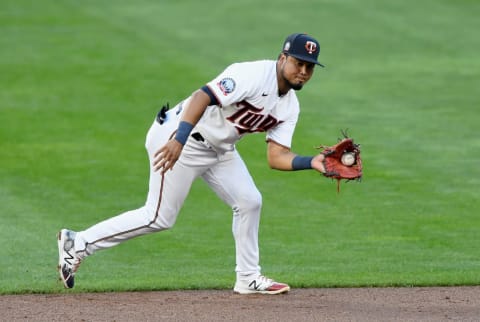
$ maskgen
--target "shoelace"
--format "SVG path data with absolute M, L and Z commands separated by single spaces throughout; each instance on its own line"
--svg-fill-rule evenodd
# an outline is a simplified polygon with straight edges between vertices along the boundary
M 271 279 L 265 276 L 261 275 L 260 274 L 257 278 L 257 280 L 261 280 L 260 281 L 267 284 L 268 285 L 273 284 L 274 281 Z

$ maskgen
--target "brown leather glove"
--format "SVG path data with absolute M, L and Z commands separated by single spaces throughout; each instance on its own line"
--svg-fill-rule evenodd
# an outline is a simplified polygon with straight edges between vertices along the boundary
M 336 144 L 332 146 L 320 146 L 319 149 L 323 149 L 322 153 L 325 158 L 323 162 L 325 170 L 324 176 L 337 180 L 337 191 L 339 191 L 340 181 L 343 179 L 350 181 L 351 180 L 360 180 L 362 176 L 362 163 L 360 155 L 360 145 L 354 143 L 353 139 L 348 137 L 344 132 L 344 137 Z M 353 163 L 351 164 L 342 162 L 342 156 L 346 153 L 351 153 L 353 156 Z

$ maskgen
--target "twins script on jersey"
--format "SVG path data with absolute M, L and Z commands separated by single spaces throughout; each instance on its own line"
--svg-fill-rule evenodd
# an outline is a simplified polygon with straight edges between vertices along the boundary
M 230 151 L 234 149 L 234 145 L 244 134 L 259 132 L 267 132 L 267 138 L 287 147 L 291 147 L 292 138 L 299 112 L 299 104 L 294 90 L 290 90 L 287 94 L 279 97 L 276 72 L 276 62 L 268 60 L 232 64 L 228 67 L 217 77 L 207 84 L 208 88 L 216 96 L 219 106 L 209 106 L 195 127 L 217 151 Z

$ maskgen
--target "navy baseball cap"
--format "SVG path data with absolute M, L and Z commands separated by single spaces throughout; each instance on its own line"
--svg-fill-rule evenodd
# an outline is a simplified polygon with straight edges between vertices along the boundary
M 320 52 L 320 46 L 317 40 L 310 36 L 306 34 L 300 33 L 295 33 L 288 36 L 285 41 L 282 50 L 282 52 L 303 61 L 314 63 L 322 67 L 326 67 L 318 62 L 318 56 Z

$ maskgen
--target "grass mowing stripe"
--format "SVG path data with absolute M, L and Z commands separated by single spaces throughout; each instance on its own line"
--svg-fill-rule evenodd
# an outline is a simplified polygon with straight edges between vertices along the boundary
M 316 144 L 333 144 L 341 128 L 347 128 L 362 145 L 365 163 L 364 182 L 343 184 L 341 195 L 336 195 L 334 183 L 310 172 L 284 173 L 267 170 L 263 133 L 245 138 L 238 146 L 263 194 L 264 206 L 260 235 L 263 272 L 277 279 L 287 281 L 294 287 L 340 286 L 439 285 L 479 284 L 480 268 L 477 245 L 479 167 L 478 111 L 479 61 L 476 54 L 480 47 L 476 31 L 480 22 L 475 16 L 479 4 L 467 1 L 430 1 L 414 4 L 391 1 L 341 2 L 321 1 L 322 10 L 303 10 L 312 3 L 300 0 L 293 8 L 286 1 L 261 3 L 253 12 L 246 1 L 217 4 L 215 12 L 203 2 L 140 1 L 133 6 L 130 2 L 68 1 L 22 2 L 5 0 L 0 5 L 1 31 L 0 72 L 0 239 L 5 246 L 0 252 L 0 293 L 59 292 L 63 288 L 56 281 L 56 231 L 65 225 L 77 230 L 144 203 L 148 167 L 143 146 L 144 135 L 158 107 L 167 100 L 174 103 L 217 74 L 225 65 L 237 60 L 274 58 L 286 33 L 305 30 L 319 37 L 322 48 L 320 59 L 328 68 L 318 70 L 310 83 L 299 95 L 303 108 L 293 147 L 301 154 L 314 154 Z M 173 230 L 140 238 L 91 257 L 82 264 L 74 292 L 190 288 L 231 288 L 233 283 L 234 257 L 230 210 L 200 181 L 194 187 Z

